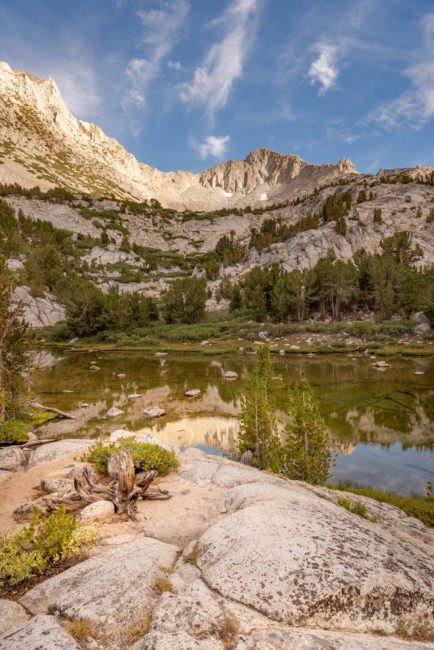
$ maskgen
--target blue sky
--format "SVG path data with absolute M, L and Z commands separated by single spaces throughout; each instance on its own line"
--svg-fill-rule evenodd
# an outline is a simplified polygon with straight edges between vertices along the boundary
M 195 172 L 231 158 L 244 158 L 252 149 L 263 146 L 285 153 L 295 153 L 315 165 L 350 157 L 361 172 L 375 172 L 380 168 L 434 164 L 434 6 L 431 0 L 360 0 L 351 2 L 340 0 L 213 0 L 0 0 L 0 57 L 13 67 L 55 80 L 70 110 L 79 118 L 97 123 L 109 135 L 117 139 L 140 160 L 163 170 L 188 169 Z

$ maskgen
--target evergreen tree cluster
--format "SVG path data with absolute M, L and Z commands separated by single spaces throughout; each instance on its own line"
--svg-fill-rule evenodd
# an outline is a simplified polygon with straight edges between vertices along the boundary
M 303 321 L 314 312 L 319 312 L 324 317 L 338 319 L 344 314 L 357 309 L 374 311 L 378 320 L 388 320 L 396 313 L 410 317 L 412 313 L 422 310 L 434 320 L 434 267 L 418 270 L 415 265 L 421 256 L 421 248 L 412 246 L 411 237 L 408 232 L 400 232 L 382 242 L 382 253 L 371 254 L 362 249 L 356 252 L 352 261 L 335 260 L 332 250 L 311 269 L 287 271 L 277 263 L 267 268 L 255 267 L 231 290 L 238 296 L 230 308 L 237 309 L 242 305 L 247 308 L 255 320 L 262 321 L 267 315 L 277 322 L 289 319 Z
M 322 419 L 310 385 L 304 375 L 288 393 L 286 407 L 289 422 L 284 428 L 279 422 L 276 415 L 276 393 L 278 389 L 278 379 L 272 375 L 269 347 L 263 346 L 258 352 L 258 359 L 247 386 L 242 402 L 238 440 L 238 450 L 239 458 L 249 458 L 252 465 L 261 469 L 281 474 L 291 479 L 307 481 L 312 484 L 323 484 L 329 476 L 330 467 L 334 464 L 334 454 L 329 447 L 328 432 Z

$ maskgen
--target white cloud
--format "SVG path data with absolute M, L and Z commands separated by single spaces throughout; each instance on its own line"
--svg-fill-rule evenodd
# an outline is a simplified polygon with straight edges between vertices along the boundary
M 391 129 L 406 123 L 416 128 L 421 127 L 427 122 L 434 118 L 434 14 L 428 14 L 422 19 L 423 39 L 423 47 L 419 52 L 419 61 L 406 67 L 402 73 L 410 80 L 410 87 L 396 98 L 381 104 L 368 115 L 364 122 L 368 123 L 375 122 L 387 129 Z
M 253 40 L 257 13 L 262 5 L 262 0 L 233 0 L 221 16 L 210 23 L 211 27 L 222 28 L 223 36 L 221 40 L 211 45 L 203 61 L 202 65 L 196 68 L 193 80 L 189 83 L 185 83 L 179 86 L 179 95 L 184 102 L 200 104 L 206 106 L 206 114 L 213 121 L 216 112 L 225 106 L 235 80 L 242 77 L 243 67 Z
M 179 71 L 183 70 L 183 68 L 182 64 L 178 61 L 173 61 L 169 60 L 167 63 L 167 67 L 170 69 L 175 69 L 173 70 Z
M 207 136 L 203 142 L 195 145 L 194 146 L 199 153 L 202 159 L 204 159 L 210 156 L 217 158 L 222 158 L 225 154 L 228 148 L 230 138 L 229 134 L 225 136 L 218 137 L 214 136 Z
M 308 74 L 311 79 L 311 84 L 319 83 L 320 85 L 319 95 L 323 95 L 329 90 L 336 88 L 336 85 L 338 77 L 338 69 L 337 65 L 338 59 L 338 46 L 322 42 L 318 44 L 316 48 L 318 55 L 317 59 L 312 63 Z
M 159 74 L 162 62 L 170 53 L 179 37 L 182 24 L 188 13 L 190 7 L 187 0 L 172 0 L 168 2 L 161 2 L 161 9 L 137 11 L 143 27 L 141 43 L 147 54 L 146 58 L 136 58 L 129 61 L 125 71 L 131 83 L 131 89 L 126 98 L 127 102 L 142 106 L 146 103 L 146 93 L 149 85 Z

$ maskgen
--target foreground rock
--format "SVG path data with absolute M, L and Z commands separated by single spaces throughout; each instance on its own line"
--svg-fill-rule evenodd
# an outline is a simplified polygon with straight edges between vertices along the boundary
M 78 617 L 88 619 L 94 626 L 104 626 L 104 630 L 128 624 L 140 610 L 149 608 L 155 597 L 153 585 L 162 568 L 173 565 L 178 551 L 177 547 L 149 538 L 144 538 L 139 541 L 133 542 L 93 557 L 54 577 L 47 580 L 25 594 L 21 602 L 31 613 L 36 614 L 48 611 L 57 612 L 66 618 Z
M 115 509 L 113 503 L 109 501 L 101 500 L 88 505 L 79 513 L 78 518 L 80 522 L 91 520 L 101 521 L 110 517 L 115 514 Z
M 434 603 L 434 570 L 427 554 L 396 539 L 379 525 L 357 516 L 328 501 L 318 502 L 317 496 L 288 483 L 288 487 L 252 483 L 234 488 L 225 495 L 225 507 L 232 513 L 206 531 L 199 541 L 198 565 L 206 583 L 225 597 L 234 599 L 264 614 L 271 620 L 289 625 L 305 625 L 330 629 L 350 629 L 354 631 L 394 633 L 402 616 L 414 622 L 420 618 L 430 621 Z
M 22 606 L 15 602 L 3 599 L 0 599 L 0 635 L 15 626 L 26 621 L 30 618 Z
M 29 467 L 34 467 L 40 464 L 50 462 L 73 452 L 82 452 L 91 446 L 95 442 L 88 439 L 65 439 L 46 444 L 31 452 L 30 458 L 28 463 Z
M 0 637 L 0 650 L 80 650 L 80 647 L 72 637 L 58 624 L 53 616 L 43 615 L 39 615 L 22 624 L 10 629 Z
M 19 467 L 25 464 L 25 456 L 23 450 L 17 447 L 11 446 L 11 447 L 0 448 L 0 470 L 13 471 Z

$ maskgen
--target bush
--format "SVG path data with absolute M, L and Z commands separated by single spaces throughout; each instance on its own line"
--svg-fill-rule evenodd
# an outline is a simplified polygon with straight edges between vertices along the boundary
M 397 507 L 403 511 L 409 516 L 414 517 L 422 521 L 428 527 L 434 527 L 434 499 L 431 497 L 407 497 L 386 492 L 377 491 L 370 488 L 353 488 L 346 485 L 329 485 L 326 486 L 332 489 L 353 493 L 357 495 L 366 496 L 380 502 L 387 503 Z
M 57 563 L 63 559 L 77 554 L 85 548 L 88 548 L 96 542 L 97 538 L 94 528 L 88 524 L 78 525 L 74 516 L 66 514 L 64 506 L 61 506 L 47 518 L 43 518 L 41 512 L 38 508 L 34 508 L 29 525 L 15 535 L 0 537 L 0 581 L 5 581 L 12 585 L 18 584 L 34 575 L 43 573 L 49 564 Z
M 0 422 L 0 444 L 18 444 L 27 442 L 28 438 L 27 432 L 28 426 L 24 420 L 14 419 Z
M 174 452 L 169 451 L 158 445 L 147 443 L 139 443 L 132 436 L 118 441 L 105 446 L 100 442 L 90 448 L 89 452 L 83 459 L 94 464 L 97 470 L 103 473 L 107 473 L 108 460 L 110 456 L 119 451 L 125 449 L 131 450 L 135 465 L 142 471 L 147 471 L 153 469 L 157 470 L 159 474 L 166 475 L 171 468 L 177 468 L 179 464 Z

